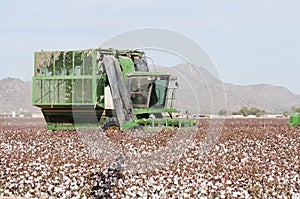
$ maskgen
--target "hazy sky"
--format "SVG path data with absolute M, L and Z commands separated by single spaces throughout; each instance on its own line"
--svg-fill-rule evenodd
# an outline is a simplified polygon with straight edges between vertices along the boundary
M 56 0 L 33 0 L 21 1 L 12 0 L 1 2 L 0 11 L 0 40 L 1 66 L 0 79 L 7 77 L 15 77 L 25 80 L 30 80 L 33 73 L 33 52 L 43 50 L 84 49 L 97 46 L 114 35 L 134 29 L 149 27 L 164 28 L 176 31 L 187 36 L 195 41 L 205 49 L 216 65 L 222 79 L 226 82 L 245 85 L 263 83 L 269 83 L 286 87 L 295 93 L 300 94 L 300 1 L 294 0 L 201 0 L 196 1 L 188 0 L 183 1 L 169 0 L 165 1 L 153 0 L 149 1 L 139 0 L 109 0 L 105 1 L 97 0 Z M 164 60 L 157 60 L 157 62 L 172 65 L 174 60 L 170 56 Z

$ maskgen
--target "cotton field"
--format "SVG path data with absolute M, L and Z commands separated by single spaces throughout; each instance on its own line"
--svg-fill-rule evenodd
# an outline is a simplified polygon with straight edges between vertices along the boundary
M 8 118 L 0 120 L 0 197 L 53 198 L 198 198 L 300 198 L 300 127 L 288 127 L 288 119 L 226 119 L 219 133 L 214 135 L 213 140 L 208 147 L 204 147 L 209 137 L 209 125 L 220 122 L 216 119 L 200 119 L 197 127 L 192 129 L 164 129 L 153 131 L 146 136 L 144 131 L 114 132 L 103 132 L 99 130 L 75 131 L 48 131 L 42 119 L 17 119 Z M 173 153 L 165 152 L 158 161 L 162 164 L 151 164 L 162 154 L 159 150 L 169 145 L 173 143 Z M 112 155 L 107 154 L 110 149 L 116 149 Z M 152 154 L 151 158 L 144 161 L 148 154 Z

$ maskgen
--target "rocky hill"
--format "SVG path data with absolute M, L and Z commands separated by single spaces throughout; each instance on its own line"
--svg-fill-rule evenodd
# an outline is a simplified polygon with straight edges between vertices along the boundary
M 281 113 L 286 110 L 290 110 L 292 106 L 300 107 L 300 96 L 292 93 L 287 89 L 282 87 L 264 84 L 245 86 L 236 85 L 227 83 L 223 83 L 218 79 L 214 77 L 204 68 L 197 68 L 197 70 L 188 64 L 181 64 L 173 67 L 168 67 L 158 68 L 157 71 L 167 72 L 178 77 L 179 87 L 177 91 L 177 96 L 176 105 L 179 110 L 183 112 L 187 110 L 192 113 L 216 113 L 220 110 L 226 108 L 229 114 L 230 112 L 237 111 L 243 106 L 260 108 L 265 110 L 269 113 Z M 39 110 L 31 105 L 31 82 L 25 82 L 21 80 L 13 78 L 8 78 L 0 80 L 0 90 L 1 94 L 0 103 L 0 111 L 19 111 L 20 109 L 34 112 Z
M 7 111 L 24 111 L 35 112 L 40 110 L 32 106 L 31 99 L 31 82 L 25 82 L 21 80 L 14 78 L 7 78 L 5 79 L 0 80 L 0 91 L 1 95 L 0 100 L 0 112 Z
M 233 111 L 237 111 L 242 107 L 256 107 L 265 110 L 269 113 L 274 113 L 279 114 L 286 110 L 290 111 L 293 106 L 300 107 L 300 95 L 295 95 L 287 89 L 283 87 L 264 84 L 245 86 L 236 85 L 228 83 L 224 83 L 210 74 L 205 68 L 199 68 L 195 69 L 188 64 L 181 64 L 173 67 L 168 67 L 158 68 L 157 71 L 167 72 L 178 77 L 179 87 L 177 94 L 178 98 L 177 105 L 182 111 L 188 110 L 193 113 L 215 113 L 224 108 L 225 101 L 228 113 L 232 113 Z

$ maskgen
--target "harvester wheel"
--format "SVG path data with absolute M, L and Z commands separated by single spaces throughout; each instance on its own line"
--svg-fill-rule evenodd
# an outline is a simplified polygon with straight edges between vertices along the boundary
M 107 122 L 103 125 L 102 129 L 105 131 L 109 130 L 110 131 L 119 131 L 120 129 L 119 125 L 115 120 L 111 120 Z

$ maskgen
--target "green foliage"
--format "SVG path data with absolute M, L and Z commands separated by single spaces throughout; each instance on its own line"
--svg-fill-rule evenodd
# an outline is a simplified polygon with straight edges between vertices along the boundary
M 219 111 L 218 114 L 220 116 L 226 116 L 227 114 L 227 110 L 225 109 L 223 109 Z
M 254 115 L 258 117 L 261 117 L 259 116 L 263 115 L 267 113 L 265 111 L 255 107 L 252 107 L 250 110 L 250 115 Z
M 282 114 L 284 115 L 284 117 L 288 117 L 290 113 L 288 112 L 290 111 L 285 110 L 285 112 L 284 110 Z
M 250 112 L 248 108 L 247 107 L 243 107 L 239 110 L 238 114 L 239 112 L 239 115 L 247 116 L 250 115 Z
M 258 117 L 260 117 L 262 115 L 266 114 L 266 111 L 258 108 L 257 107 L 253 107 L 249 109 L 250 108 L 244 107 L 242 107 L 238 112 L 234 112 L 231 114 L 236 115 L 241 115 L 245 116 L 245 117 L 250 115 L 254 115 Z

